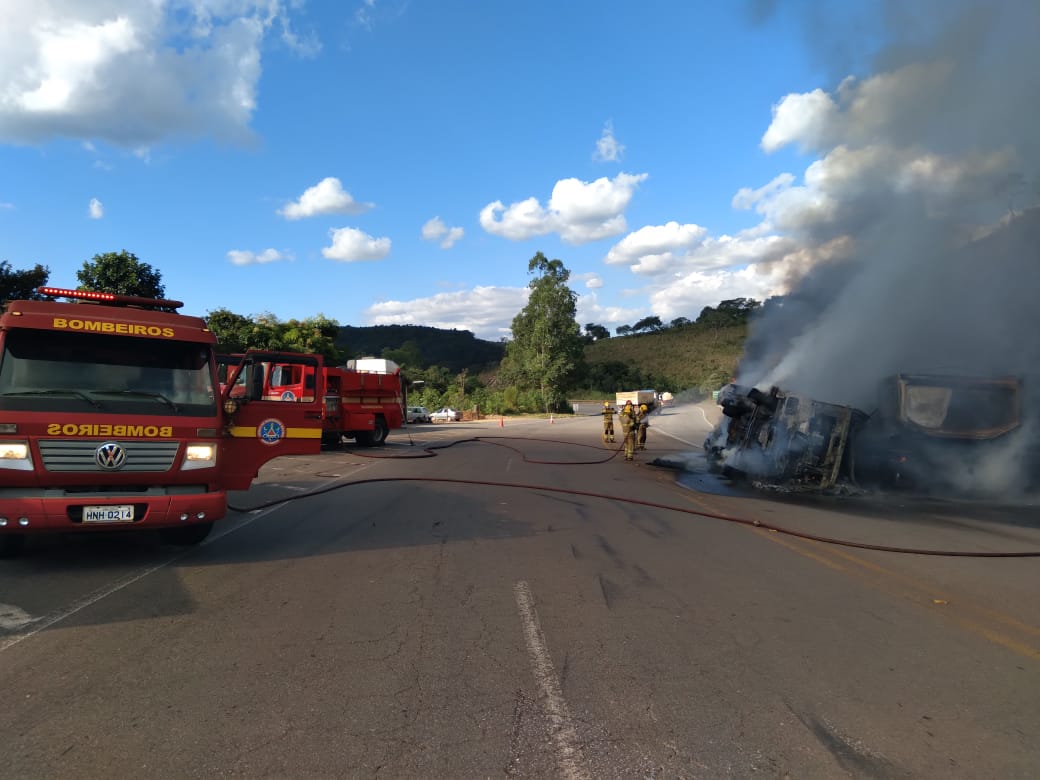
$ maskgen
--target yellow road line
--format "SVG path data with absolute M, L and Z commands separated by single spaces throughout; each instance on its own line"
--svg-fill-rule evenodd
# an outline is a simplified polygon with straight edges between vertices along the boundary
M 881 581 L 887 581 L 889 585 L 885 592 L 903 597 L 915 605 L 931 607 L 942 607 L 941 615 L 967 631 L 1034 661 L 1040 661 L 1040 649 L 999 632 L 979 621 L 959 614 L 958 609 L 976 613 L 977 617 L 986 617 L 1028 634 L 1040 636 L 1040 628 L 1024 623 L 1009 615 L 973 603 L 959 597 L 952 602 L 937 595 L 936 589 L 928 584 L 863 559 L 842 549 L 835 548 L 814 540 L 795 540 L 781 539 L 778 534 L 759 532 L 767 539 L 810 559 L 846 573 L 862 582 L 871 583 L 851 570 L 847 570 L 836 563 L 824 560 L 824 556 L 833 556 L 854 564 L 878 576 Z M 820 550 L 820 555 L 804 548 L 804 543 Z M 895 587 L 902 587 L 901 593 Z

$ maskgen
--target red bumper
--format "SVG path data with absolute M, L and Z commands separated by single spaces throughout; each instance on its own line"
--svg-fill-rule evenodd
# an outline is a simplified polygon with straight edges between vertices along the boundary
M 0 533 L 17 533 L 122 530 L 141 528 L 151 529 L 180 526 L 221 519 L 226 514 L 226 494 L 222 492 L 185 495 L 159 496 L 135 496 L 96 498 L 21 498 L 0 500 Z M 84 522 L 84 507 L 133 507 L 134 517 L 133 521 L 97 522 Z

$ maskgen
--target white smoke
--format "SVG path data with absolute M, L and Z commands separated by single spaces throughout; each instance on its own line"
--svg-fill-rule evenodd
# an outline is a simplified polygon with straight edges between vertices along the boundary
M 833 87 L 781 99 L 762 142 L 767 151 L 791 144 L 820 155 L 799 181 L 764 189 L 752 206 L 811 250 L 840 241 L 842 254 L 810 268 L 783 300 L 770 302 L 753 324 L 738 382 L 763 388 L 775 385 L 822 400 L 873 410 L 881 379 L 898 372 L 1019 376 L 1025 380 L 1024 423 L 1027 429 L 1037 424 L 1029 416 L 1040 402 L 1040 331 L 1035 324 L 1040 275 L 1040 78 L 1040 5 L 1032 0 L 1009 0 L 999 3 L 921 1 L 879 4 L 875 30 L 885 30 L 887 43 L 871 57 L 872 72 L 862 77 L 840 76 Z M 1017 450 L 1028 439 L 1023 431 L 1008 440 L 1008 451 L 980 461 L 955 464 L 959 477 L 977 487 L 1006 488 L 1022 476 L 1009 465 L 1027 462 Z M 844 39 L 839 19 L 823 20 L 818 3 L 809 10 L 812 31 L 826 27 L 828 45 L 846 53 L 860 48 L 837 46 Z

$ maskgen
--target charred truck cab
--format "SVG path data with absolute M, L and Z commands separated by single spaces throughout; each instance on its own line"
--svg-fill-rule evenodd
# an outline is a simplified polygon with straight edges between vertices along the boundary
M 321 392 L 306 400 L 274 401 L 263 398 L 264 365 L 298 363 L 320 376 L 321 356 L 284 353 L 247 353 L 233 370 L 229 388 L 245 385 L 240 398 L 221 392 L 216 373 L 215 338 L 203 319 L 175 313 L 181 302 L 41 287 L 38 294 L 72 301 L 10 301 L 0 318 L 0 554 L 15 554 L 27 534 L 138 528 L 157 529 L 166 541 L 181 544 L 200 543 L 226 511 L 226 491 L 247 489 L 263 464 L 281 455 L 318 454 L 321 440 Z
M 800 395 L 782 392 L 774 386 L 767 392 L 731 384 L 725 387 L 718 398 L 727 422 L 709 436 L 704 448 L 711 468 L 718 471 L 746 475 L 754 479 L 785 483 L 822 490 L 832 488 L 848 472 L 851 453 L 849 446 L 850 437 L 866 419 L 866 415 L 850 407 L 822 402 Z

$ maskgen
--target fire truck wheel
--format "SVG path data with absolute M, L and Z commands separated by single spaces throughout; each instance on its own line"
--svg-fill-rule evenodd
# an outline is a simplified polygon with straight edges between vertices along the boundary
M 20 553 L 24 545 L 25 540 L 25 536 L 21 534 L 9 534 L 0 536 L 0 559 L 17 557 Z
M 183 546 L 190 546 L 199 544 L 208 536 L 212 529 L 213 522 L 188 525 L 179 527 L 165 528 L 159 530 L 160 539 L 165 543 Z
M 384 418 L 378 415 L 375 419 L 375 428 L 372 433 L 372 444 L 376 446 L 381 445 L 386 441 L 389 432 L 387 424 Z

